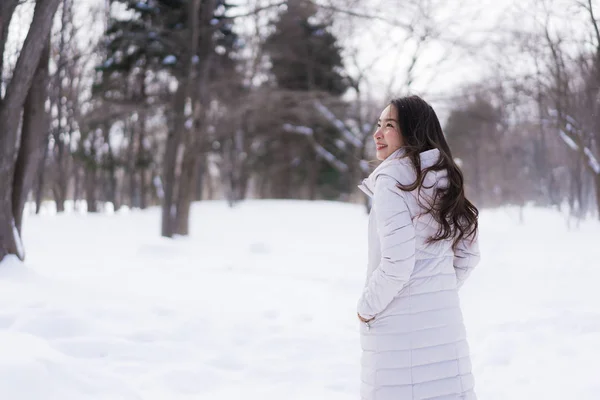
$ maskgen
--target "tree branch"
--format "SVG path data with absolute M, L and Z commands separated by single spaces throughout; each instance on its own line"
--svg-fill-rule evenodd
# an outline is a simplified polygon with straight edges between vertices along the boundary
M 599 55 L 600 53 L 600 30 L 598 26 L 598 24 L 595 18 L 593 10 L 592 1 L 588 0 L 588 4 L 586 8 L 589 13 L 592 25 L 595 31 L 597 41 L 596 46 L 596 50 Z
M 238 18 L 248 17 L 250 16 L 255 15 L 261 12 L 287 4 L 287 0 L 283 0 L 278 2 L 264 6 L 258 6 L 252 10 L 245 13 L 232 15 L 231 15 L 227 17 L 233 19 Z
M 395 27 L 400 27 L 406 29 L 410 29 L 410 24 L 400 20 L 391 18 L 387 16 L 362 12 L 354 11 L 350 9 L 346 9 L 330 4 L 328 5 L 322 4 L 317 5 L 322 9 L 334 12 L 335 13 L 347 15 L 353 17 L 370 20 L 371 21 L 379 21 L 391 25 Z

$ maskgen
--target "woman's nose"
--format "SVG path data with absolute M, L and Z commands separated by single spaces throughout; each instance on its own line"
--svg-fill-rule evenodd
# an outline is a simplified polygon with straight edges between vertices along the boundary
M 378 128 L 374 133 L 373 135 L 374 139 L 378 140 L 379 139 L 383 136 L 382 135 L 380 129 Z

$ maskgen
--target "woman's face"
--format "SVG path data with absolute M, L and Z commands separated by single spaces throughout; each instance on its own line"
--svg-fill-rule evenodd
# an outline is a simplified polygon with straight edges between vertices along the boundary
M 377 128 L 373 136 L 376 146 L 377 151 L 376 154 L 377 159 L 383 161 L 395 151 L 402 147 L 404 143 L 400 131 L 398 113 L 394 105 L 390 104 L 382 112 L 378 121 Z

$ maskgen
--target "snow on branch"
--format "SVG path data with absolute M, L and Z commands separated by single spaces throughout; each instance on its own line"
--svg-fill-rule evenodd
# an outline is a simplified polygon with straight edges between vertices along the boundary
M 552 117 L 557 118 L 562 115 L 564 115 L 563 113 L 559 113 L 558 110 L 554 109 L 548 109 L 548 115 L 550 115 Z M 565 118 L 568 123 L 572 125 L 577 125 L 575 118 L 569 115 L 566 115 Z
M 585 147 L 583 151 L 584 151 L 584 153 L 587 157 L 588 164 L 593 171 L 598 175 L 600 175 L 600 163 L 588 147 Z
M 569 147 L 573 150 L 576 151 L 580 148 L 579 147 L 572 138 L 568 135 L 561 129 L 560 131 L 559 129 L 559 134 L 561 138 L 567 145 Z
M 168 55 L 162 60 L 162 64 L 165 65 L 173 65 L 177 63 L 177 58 L 173 55 Z
M 333 154 L 327 150 L 316 141 L 313 134 L 314 133 L 313 129 L 305 126 L 298 126 L 287 123 L 283 125 L 283 129 L 287 132 L 294 133 L 306 136 L 308 138 L 317 154 L 324 159 L 332 166 L 340 172 L 346 172 L 350 169 L 345 163 L 340 160 Z
M 588 147 L 582 147 L 581 150 L 588 165 L 592 171 L 596 174 L 600 175 L 600 163 L 593 153 Z M 563 130 L 559 130 L 559 134 L 561 138 L 572 150 L 576 151 L 580 151 L 580 146 L 567 134 Z
M 568 147 L 575 151 L 578 151 L 586 161 L 587 165 L 595 174 L 600 175 L 600 162 L 589 147 L 583 146 L 581 139 L 585 135 L 581 130 L 577 129 L 577 122 L 572 116 L 567 115 L 564 117 L 566 121 L 565 126 L 565 130 L 559 128 L 559 136 Z M 549 109 L 547 114 L 557 119 L 561 115 L 556 109 Z
M 287 123 L 283 125 L 283 129 L 288 132 L 295 133 L 308 136 L 312 136 L 314 133 L 313 129 L 309 127 L 303 126 L 298 126 Z
M 315 151 L 335 168 L 340 172 L 346 172 L 350 169 L 346 164 L 339 160 L 331 153 L 319 144 L 313 141 L 313 144 Z
M 340 120 L 324 105 L 320 101 L 315 101 L 314 104 L 316 109 L 331 123 L 339 130 L 345 140 L 351 144 L 356 147 L 362 147 L 362 142 L 359 137 L 348 129 L 344 123 Z

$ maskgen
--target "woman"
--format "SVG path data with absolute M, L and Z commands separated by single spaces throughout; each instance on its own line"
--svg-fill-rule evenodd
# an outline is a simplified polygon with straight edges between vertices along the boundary
M 373 199 L 369 221 L 369 259 L 366 283 L 358 304 L 358 316 L 361 321 L 362 371 L 361 398 L 365 400 L 403 400 L 418 399 L 455 400 L 476 399 L 468 346 L 460 308 L 458 291 L 480 259 L 477 242 L 478 210 L 465 198 L 462 173 L 454 161 L 437 117 L 431 106 L 415 95 L 394 100 L 382 111 L 374 138 L 377 148 L 377 158 L 383 161 L 359 187 Z

